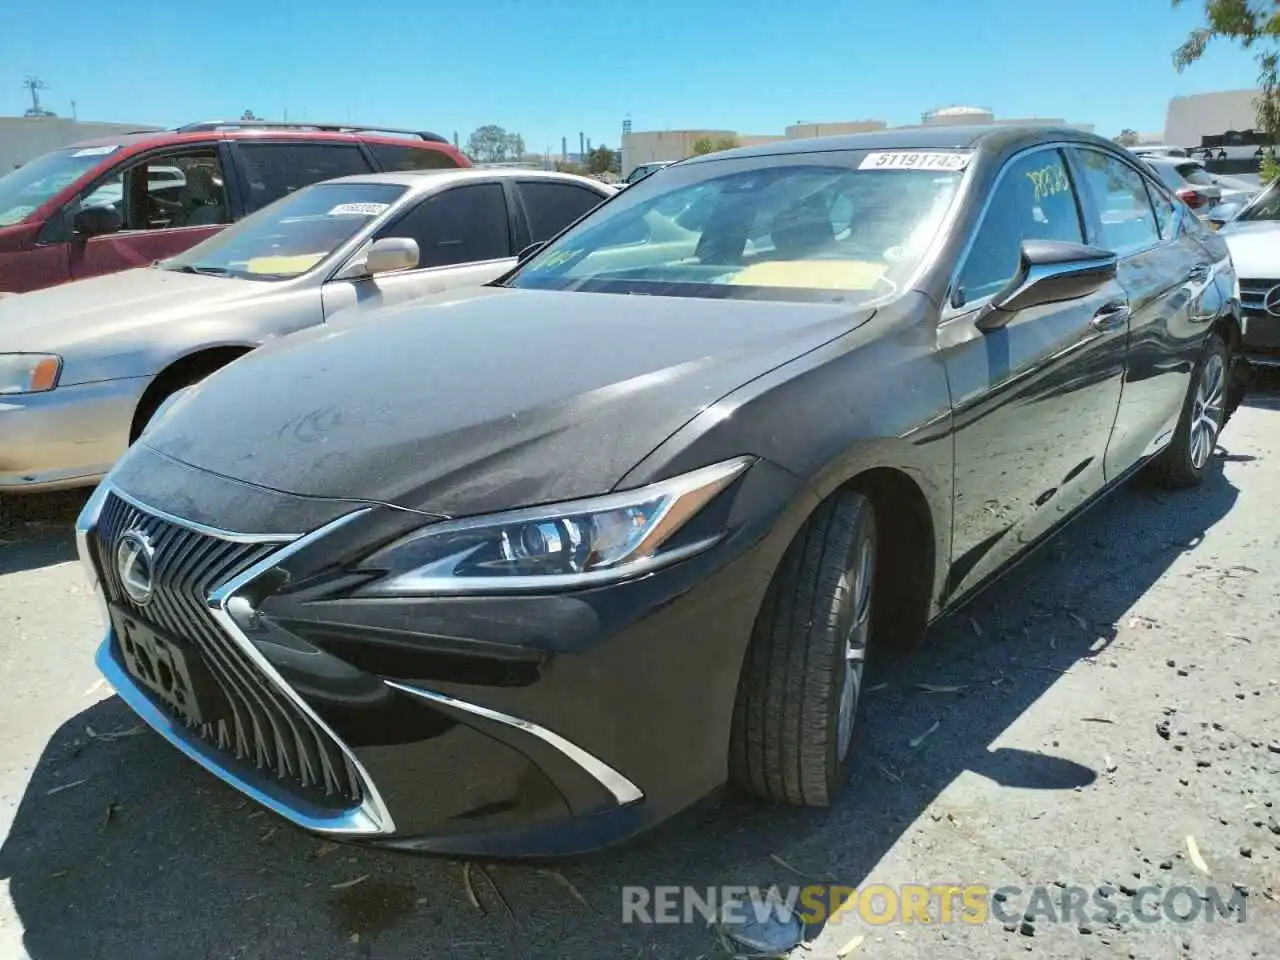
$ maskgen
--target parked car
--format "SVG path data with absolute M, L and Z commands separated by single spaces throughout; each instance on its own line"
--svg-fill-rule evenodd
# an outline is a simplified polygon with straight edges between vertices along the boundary
M 1280 181 L 1274 181 L 1221 228 L 1219 234 L 1229 246 L 1239 279 L 1239 291 L 1245 327 L 1241 349 L 1255 366 L 1280 367 Z
M 1144 158 L 1166 186 L 1173 190 L 1183 202 L 1201 217 L 1208 217 L 1221 201 L 1250 197 L 1256 189 L 1243 189 L 1224 184 L 1208 172 L 1200 162 L 1194 160 L 1157 156 Z
M 176 747 L 247 795 L 308 830 L 390 848 L 509 858 L 565 854 L 608 845 L 653 825 L 729 779 L 773 801 L 830 805 L 851 775 L 866 655 L 914 644 L 929 621 L 955 608 L 1086 507 L 1142 467 L 1172 486 L 1203 482 L 1227 412 L 1239 320 L 1228 248 L 1138 160 L 1106 140 L 1072 129 L 986 126 L 885 132 L 747 147 L 684 161 L 621 192 L 488 286 L 281 338 L 230 365 L 179 397 L 103 481 L 77 522 L 82 555 L 109 613 L 97 663 L 123 700 Z
M 620 185 L 624 189 L 669 166 L 676 161 L 656 161 L 638 165 L 623 179 Z
M 171 131 L 149 132 L 89 141 L 47 153 L 0 177 L 0 293 L 20 293 L 139 266 L 182 252 L 236 220 L 303 186 L 339 176 L 380 171 L 469 167 L 468 159 L 437 134 L 354 126 L 239 121 L 194 123 Z
M 99 480 L 167 398 L 271 338 L 325 322 L 346 309 L 368 310 L 465 285 L 487 282 L 510 270 L 521 247 L 550 238 L 616 190 L 590 178 L 510 168 L 366 174 L 304 187 L 177 256 L 146 267 L 0 300 L 0 494 L 89 485 Z

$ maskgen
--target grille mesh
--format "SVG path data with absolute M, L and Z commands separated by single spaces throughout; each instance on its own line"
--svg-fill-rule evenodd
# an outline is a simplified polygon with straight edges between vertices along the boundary
M 1246 313 L 1261 316 L 1267 316 L 1264 304 L 1264 300 L 1268 292 L 1280 282 L 1280 278 L 1272 279 L 1251 279 L 1241 278 L 1239 282 L 1240 286 L 1242 308 Z
M 213 616 L 206 599 L 213 591 L 282 547 L 279 543 L 237 543 L 202 533 L 151 515 L 112 493 L 107 495 L 92 540 L 107 599 L 163 631 L 185 641 L 198 652 L 201 664 L 220 688 L 223 702 L 197 727 L 187 724 L 197 736 L 319 803 L 346 807 L 361 801 L 359 778 L 345 754 L 327 733 L 297 707 L 228 635 Z M 132 602 L 122 587 L 114 556 L 118 539 L 129 530 L 142 530 L 154 547 L 153 596 L 144 608 Z M 182 719 L 176 712 L 168 711 L 173 718 Z

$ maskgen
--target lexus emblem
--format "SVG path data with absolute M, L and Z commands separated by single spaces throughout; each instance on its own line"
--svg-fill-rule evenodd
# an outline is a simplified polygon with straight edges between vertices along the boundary
M 118 541 L 115 553 L 117 570 L 125 593 L 136 605 L 145 606 L 153 598 L 154 548 L 144 530 L 132 529 L 124 533 Z
M 1263 304 L 1264 308 L 1268 314 L 1274 317 L 1280 317 L 1280 284 L 1276 284 L 1264 295 Z

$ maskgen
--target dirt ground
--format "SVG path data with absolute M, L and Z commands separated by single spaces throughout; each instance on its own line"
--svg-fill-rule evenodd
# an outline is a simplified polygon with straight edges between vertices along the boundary
M 95 606 L 76 563 L 70 528 L 83 494 L 0 503 L 0 731 L 0 958 L 158 958 L 678 958 L 717 957 L 717 941 L 705 924 L 622 923 L 623 887 L 746 884 L 975 884 L 996 892 L 993 914 L 980 923 L 871 922 L 855 908 L 837 922 L 815 923 L 795 956 L 819 958 L 1235 958 L 1280 956 L 1280 482 L 1280 394 L 1272 387 L 1251 398 L 1228 427 L 1210 480 L 1199 490 L 1167 494 L 1136 483 L 1124 488 L 968 608 L 934 628 L 922 653 L 894 668 L 869 695 L 868 743 L 845 801 L 829 811 L 778 810 L 729 796 L 710 802 L 634 845 L 553 871 L 497 865 L 465 872 L 459 863 L 366 852 L 323 843 L 254 808 L 145 730 L 99 680 L 90 659 L 100 630 Z M 1081 890 L 1089 903 L 1062 916 L 1064 895 Z

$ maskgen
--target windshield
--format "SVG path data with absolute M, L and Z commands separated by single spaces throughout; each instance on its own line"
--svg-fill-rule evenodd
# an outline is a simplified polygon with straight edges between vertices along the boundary
M 706 161 L 673 167 L 620 194 L 529 260 L 505 284 L 513 287 L 672 296 L 833 301 L 866 300 L 892 294 L 915 272 L 948 213 L 968 155 L 957 153 L 868 153 L 861 151 Z
M 309 271 L 345 243 L 372 220 L 384 214 L 405 190 L 404 186 L 372 183 L 321 183 L 290 194 L 182 253 L 159 264 L 164 269 L 268 281 L 291 279 Z
M 112 146 L 76 148 L 51 152 L 30 161 L 0 178 L 0 227 L 19 223 L 65 188 L 102 162 L 103 158 L 120 148 Z
M 1237 219 L 1243 221 L 1273 221 L 1280 220 L 1280 180 L 1271 184 L 1252 204 L 1243 211 Z

